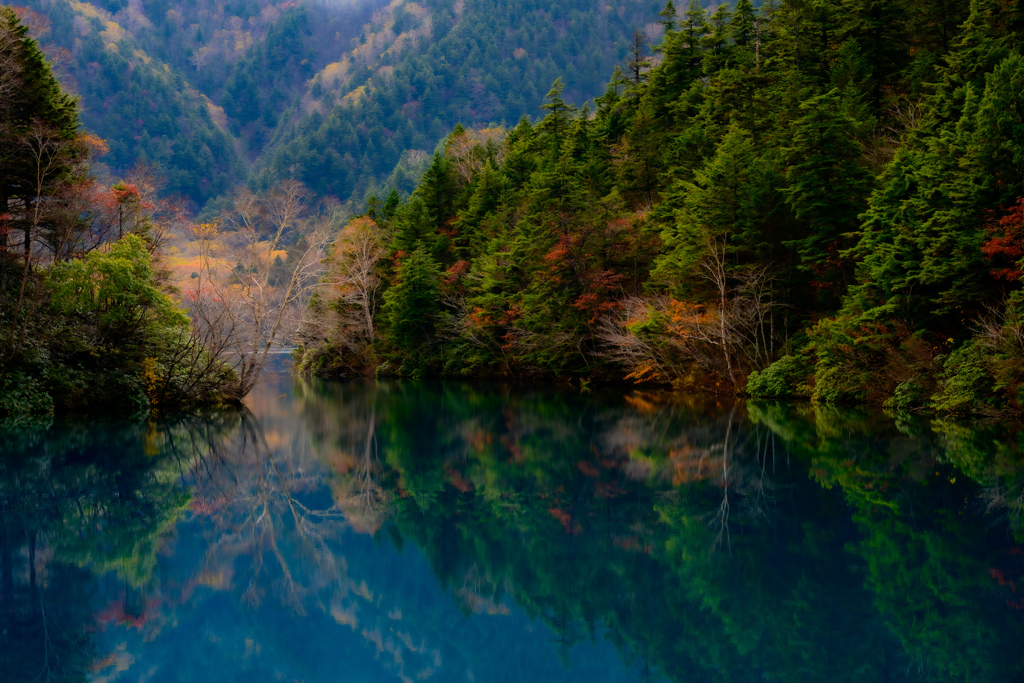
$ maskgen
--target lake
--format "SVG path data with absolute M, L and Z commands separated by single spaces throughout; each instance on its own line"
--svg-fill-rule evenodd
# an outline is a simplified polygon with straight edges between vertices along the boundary
M 249 398 L 247 409 L 130 423 L 87 421 L 11 426 L 0 432 L 1 681 L 529 681 L 994 681 L 1024 681 L 1024 522 L 1024 466 L 1019 431 L 997 424 L 961 424 L 809 406 L 719 404 L 632 390 L 587 392 L 455 383 L 310 382 L 271 372 Z

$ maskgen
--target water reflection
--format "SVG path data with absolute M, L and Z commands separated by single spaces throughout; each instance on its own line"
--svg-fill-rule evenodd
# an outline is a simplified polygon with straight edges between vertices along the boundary
M 0 680 L 305 680 L 710 681 L 1021 680 L 1024 600 L 1017 592 L 1024 570 L 1019 542 L 1022 477 L 1020 434 L 1001 427 L 911 421 L 831 409 L 769 405 L 701 406 L 652 394 L 594 395 L 451 384 L 305 383 L 280 374 L 269 378 L 244 409 L 134 425 L 68 424 L 0 431 L 0 486 L 3 623 Z

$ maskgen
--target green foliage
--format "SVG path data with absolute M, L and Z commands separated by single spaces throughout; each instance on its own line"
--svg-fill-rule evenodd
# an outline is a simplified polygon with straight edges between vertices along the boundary
M 54 402 L 52 398 L 39 381 L 32 377 L 28 377 L 20 373 L 0 374 L 0 418 L 45 415 L 53 414 Z M 6 419 L 3 424 L 9 425 Z
M 314 78 L 310 93 L 300 93 L 294 100 L 315 99 L 316 112 L 294 111 L 283 116 L 272 146 L 263 153 L 260 177 L 294 173 L 312 189 L 335 196 L 361 198 L 404 165 L 403 154 L 407 149 L 430 153 L 454 121 L 473 128 L 518 121 L 523 115 L 534 115 L 548 85 L 561 76 L 569 96 L 577 102 L 600 94 L 605 75 L 625 57 L 632 42 L 629 36 L 659 10 L 659 0 L 624 5 L 621 12 L 572 2 L 562 10 L 530 1 L 467 3 L 455 17 L 450 3 L 432 0 L 421 4 L 429 11 L 427 15 L 383 12 L 371 27 L 377 41 L 387 39 L 396 22 L 414 35 L 430 25 L 430 36 L 414 43 L 414 47 L 389 50 L 362 68 L 354 68 L 337 83 L 324 72 Z M 366 58 L 359 56 L 351 61 L 361 63 Z
M 50 304 L 28 314 L 21 331 L 4 340 L 7 357 L 1 377 L 3 413 L 14 415 L 61 410 L 108 410 L 135 413 L 153 408 L 174 409 L 191 404 L 221 401 L 224 388 L 234 379 L 229 368 L 211 357 L 191 332 L 187 315 L 158 287 L 144 239 L 129 234 L 116 243 L 78 259 L 56 264 L 31 279 L 32 285 Z M 11 299 L 0 296 L 0 311 L 10 312 Z
M 869 402 L 899 410 L 1017 409 L 1024 361 L 1013 349 L 1016 281 L 997 282 L 985 258 L 1019 258 L 1015 223 L 994 223 L 1024 192 L 1019 11 L 986 0 L 942 2 L 942 10 L 915 0 L 719 5 L 712 15 L 693 1 L 682 15 L 671 3 L 658 15 L 665 30 L 657 66 L 649 66 L 642 41 L 634 41 L 623 69 L 616 68 L 593 114 L 568 102 L 561 78 L 549 89 L 540 122 L 521 121 L 500 143 L 471 142 L 472 129 L 459 125 L 434 156 L 410 202 L 393 209 L 391 257 L 379 270 L 390 278 L 402 267 L 400 255 L 422 250 L 439 266 L 434 309 L 416 313 L 417 327 L 380 327 L 385 346 L 433 348 L 437 373 L 579 376 L 700 384 L 768 397 L 808 395 L 818 404 Z M 996 351 L 983 367 L 954 353 L 971 339 L 971 326 L 992 310 L 1002 319 L 976 343 Z M 953 400 L 963 382 L 986 383 L 991 397 Z M 345 138 L 358 128 L 336 109 L 326 127 Z
M 1016 323 L 1003 321 L 983 336 L 971 332 L 992 311 L 1010 321 L 1019 282 L 994 275 L 988 259 L 1013 253 L 1012 235 L 993 235 L 993 222 L 1024 193 L 1024 21 L 1017 4 L 983 0 L 814 0 L 689 6 L 542 7 L 531 1 L 454 4 L 445 0 L 341 10 L 310 5 L 263 13 L 243 26 L 206 0 L 185 8 L 150 2 L 143 11 L 161 36 L 132 36 L 119 3 L 108 24 L 61 0 L 47 5 L 56 25 L 47 40 L 71 53 L 91 129 L 111 139 L 110 165 L 146 158 L 196 203 L 221 193 L 240 176 L 240 149 L 256 161 L 255 185 L 288 175 L 323 193 L 368 200 L 368 211 L 388 232 L 388 255 L 376 264 L 375 276 L 390 287 L 374 301 L 380 338 L 361 347 L 389 367 L 444 373 L 579 376 L 668 382 L 699 369 L 716 390 L 750 387 L 768 396 L 794 392 L 789 361 L 772 370 L 780 349 L 813 360 L 813 397 L 817 402 L 865 401 L 907 409 L 1018 411 L 1024 377 L 1011 342 Z M 81 265 L 66 273 L 67 307 L 79 306 L 102 331 L 127 326 L 145 293 L 119 283 L 126 319 L 112 320 L 97 286 L 85 297 L 85 279 L 116 281 L 131 268 Z M 25 69 L 40 76 L 36 103 L 70 126 L 74 102 L 57 96 L 40 53 L 25 53 Z M 664 30 L 653 66 L 645 37 L 633 29 L 657 19 Z M 655 342 L 637 326 L 640 312 L 658 309 L 664 318 Z M 996 351 L 988 361 L 955 352 L 969 344 Z M 574 105 L 602 91 L 598 78 L 611 72 L 611 80 L 591 105 Z M 985 379 L 991 395 L 968 397 Z M 412 275 L 427 284 L 417 293 L 406 282 Z M 315 364 L 334 368 L 329 352 Z
M 128 340 L 153 331 L 159 327 L 183 327 L 188 325 L 188 318 L 158 289 L 150 263 L 150 255 L 142 238 L 130 233 L 107 249 L 90 252 L 84 258 L 54 265 L 48 273 L 48 285 L 52 292 L 54 308 L 62 315 L 95 322 L 104 338 Z
M 814 368 L 803 356 L 785 355 L 761 371 L 752 372 L 747 381 L 746 392 L 752 399 L 784 399 L 809 395 L 805 383 Z
M 401 354 L 415 366 L 420 367 L 430 358 L 430 348 L 434 332 L 439 284 L 439 267 L 421 244 L 399 264 L 396 276 L 397 282 L 390 287 L 384 295 L 384 303 L 381 312 L 391 342 Z
M 568 646 L 590 636 L 599 625 L 614 634 L 624 656 L 638 656 L 670 680 L 789 681 L 863 681 L 902 675 L 908 661 L 928 661 L 932 680 L 1014 680 L 1023 665 L 1013 646 L 1024 628 L 1018 617 L 1019 554 L 1002 518 L 983 512 L 976 500 L 1020 489 L 1019 430 L 983 429 L 825 406 L 761 404 L 722 410 L 674 402 L 628 406 L 617 392 L 582 399 L 575 391 L 490 389 L 450 382 L 442 384 L 329 386 L 304 395 L 304 414 L 330 445 L 341 443 L 357 453 L 363 443 L 379 443 L 383 455 L 369 487 L 364 469 L 343 473 L 342 484 L 387 501 L 373 511 L 398 546 L 412 542 L 422 550 L 439 582 L 463 605 L 511 598 L 549 625 Z M 323 420 L 324 415 L 389 415 L 368 433 L 365 419 Z M 475 570 L 471 591 L 464 578 Z
M 912 381 L 908 381 L 898 384 L 892 396 L 883 403 L 883 407 L 889 410 L 900 412 L 915 409 L 923 405 L 926 401 L 927 395 L 923 387 Z

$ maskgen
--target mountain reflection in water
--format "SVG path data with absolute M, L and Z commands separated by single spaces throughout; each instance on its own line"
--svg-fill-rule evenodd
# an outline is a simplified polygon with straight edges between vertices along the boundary
M 896 419 L 836 409 L 766 405 L 702 406 L 642 392 L 586 394 L 443 383 L 309 383 L 278 373 L 253 392 L 248 408 L 145 423 L 20 425 L 0 429 L 0 627 L 0 681 L 574 681 L 1020 681 L 1024 675 L 1024 556 L 1019 539 L 1024 467 L 1018 431 Z

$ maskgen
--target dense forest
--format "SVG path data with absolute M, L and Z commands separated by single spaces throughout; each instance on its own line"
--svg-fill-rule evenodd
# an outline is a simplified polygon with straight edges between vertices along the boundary
M 117 238 L 125 260 L 139 263 L 146 311 L 167 299 L 160 329 L 173 329 L 203 367 L 200 395 L 218 383 L 216 359 L 248 327 L 245 357 L 259 357 L 301 327 L 300 367 L 315 374 L 543 378 L 574 382 L 623 381 L 760 398 L 872 403 L 894 409 L 1017 415 L 1024 409 L 1020 279 L 1024 218 L 1022 9 L 996 0 L 780 2 L 650 7 L 589 8 L 454 2 L 290 6 L 49 2 L 6 14 L 8 77 L 27 93 L 4 99 L 4 243 L 5 377 L 30 378 L 72 406 L 131 335 L 103 321 L 106 303 L 67 303 L 84 291 L 79 283 L 101 277 Z M 78 320 L 86 309 L 114 355 L 92 337 L 72 350 L 52 320 Z M 140 345 L 127 373 L 142 379 L 155 356 Z M 241 395 L 261 366 L 256 363 L 234 369 Z M 49 365 L 82 369 L 83 376 L 46 375 Z M 338 199 L 355 199 L 364 213 L 344 224 L 348 205 Z M 612 79 L 592 102 L 576 105 L 595 93 L 601 70 Z M 151 405 L 144 379 L 128 394 Z M 32 182 L 29 171 L 45 157 L 50 166 Z
M 264 189 L 283 179 L 299 179 L 320 194 L 361 203 L 368 194 L 396 187 L 408 195 L 436 145 L 457 121 L 475 127 L 513 123 L 526 114 L 533 114 L 549 83 L 561 74 L 572 97 L 581 101 L 600 94 L 606 74 L 625 57 L 633 29 L 654 22 L 659 0 L 627 0 L 614 7 L 567 3 L 564 7 L 528 0 L 511 2 L 450 0 L 341 2 L 245 0 L 214 2 L 30 0 L 17 9 L 56 66 L 64 86 L 82 98 L 84 127 L 108 142 L 109 151 L 98 160 L 116 176 L 144 163 L 164 179 L 164 193 L 188 198 L 194 210 L 209 205 L 205 218 L 217 215 L 237 185 L 255 176 L 256 187 Z
M 211 353 L 175 300 L 157 255 L 161 239 L 174 217 L 170 207 L 155 199 L 145 177 L 137 176 L 104 187 L 89 171 L 91 151 L 105 147 L 103 141 L 80 130 L 77 100 L 63 91 L 28 28 L 10 8 L 0 8 L 0 313 L 0 418 L 52 414 L 55 409 L 137 411 L 219 401 L 231 396 L 234 377 L 230 368 Z
M 819 402 L 869 401 L 892 408 L 1018 414 L 1024 408 L 1020 270 L 1024 224 L 1024 89 L 1024 8 L 995 0 L 775 2 L 759 6 L 743 0 L 708 13 L 697 1 L 682 9 L 669 2 L 659 16 L 664 37 L 653 45 L 637 32 L 630 56 L 592 106 L 574 107 L 557 80 L 544 101 L 541 121 L 524 120 L 501 136 L 459 125 L 449 134 L 411 197 L 371 198 L 364 216 L 350 222 L 334 245 L 319 323 L 308 327 L 304 367 L 328 375 L 376 370 L 377 374 L 578 378 L 582 386 L 593 380 L 622 379 L 770 398 L 807 397 Z

